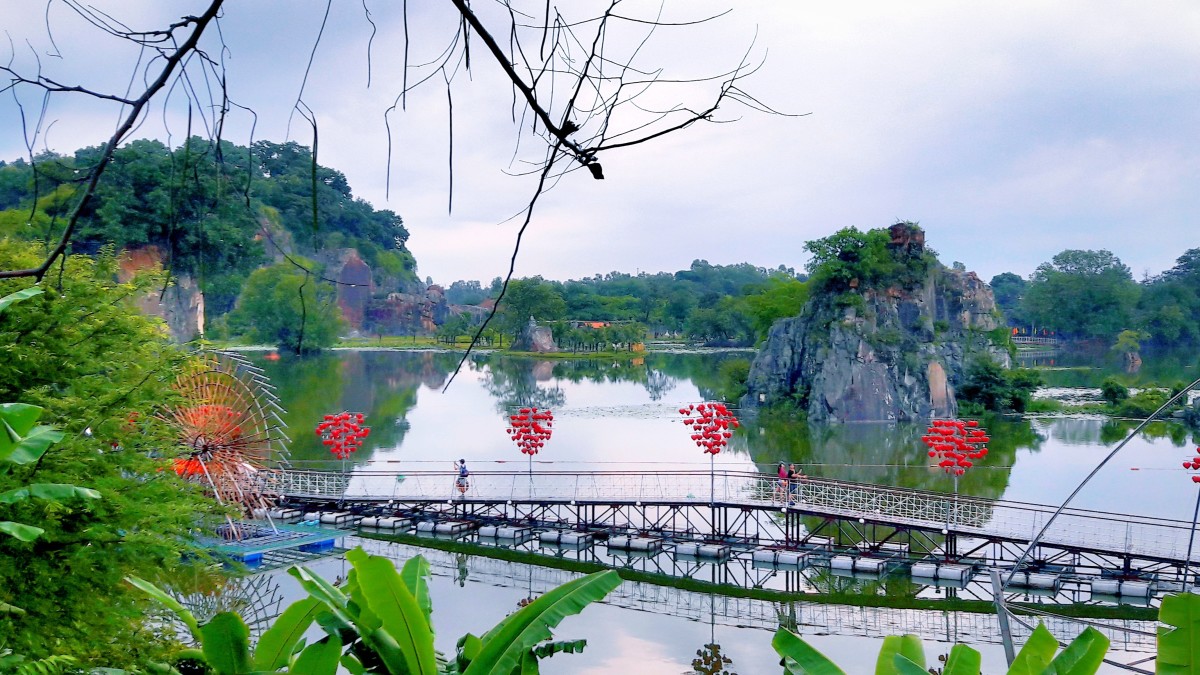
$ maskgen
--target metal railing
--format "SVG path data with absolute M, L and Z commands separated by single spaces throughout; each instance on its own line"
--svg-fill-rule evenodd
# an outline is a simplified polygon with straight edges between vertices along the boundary
M 472 473 L 464 487 L 453 472 L 407 472 L 358 470 L 351 473 L 281 470 L 261 473 L 264 491 L 290 497 L 379 502 L 395 501 L 594 502 L 751 506 L 784 508 L 791 506 L 806 513 L 936 530 L 944 528 L 961 536 L 1030 541 L 1055 510 L 1054 506 L 981 498 L 810 477 L 785 486 L 778 478 L 752 472 L 729 471 L 625 472 L 615 471 L 534 473 L 487 471 Z M 1076 509 L 1065 509 L 1042 540 L 1046 545 L 1183 562 L 1187 552 L 1192 522 Z M 1200 546 L 1196 546 L 1191 559 L 1200 562 Z

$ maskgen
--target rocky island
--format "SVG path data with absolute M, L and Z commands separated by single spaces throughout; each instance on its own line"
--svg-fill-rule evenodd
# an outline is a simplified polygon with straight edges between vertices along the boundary
M 759 408 L 790 404 L 816 422 L 887 422 L 955 416 L 957 409 L 955 389 L 962 381 L 965 366 L 974 356 L 985 355 L 1006 366 L 1010 363 L 1006 334 L 990 286 L 958 264 L 948 269 L 925 244 L 924 232 L 914 223 L 900 222 L 888 228 L 861 232 L 851 227 L 822 240 L 809 242 L 812 294 L 797 316 L 777 321 L 751 367 L 742 409 L 752 413 Z

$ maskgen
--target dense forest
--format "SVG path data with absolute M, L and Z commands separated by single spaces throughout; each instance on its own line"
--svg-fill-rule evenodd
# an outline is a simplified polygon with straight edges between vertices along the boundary
M 154 246 L 171 274 L 194 276 L 205 296 L 205 309 L 209 322 L 231 311 L 248 277 L 256 269 L 280 259 L 283 252 L 317 258 L 322 251 L 354 248 L 371 268 L 377 288 L 396 291 L 416 281 L 416 263 L 406 246 L 408 234 L 399 215 L 355 198 L 343 173 L 317 164 L 308 148 L 292 143 L 254 142 L 249 148 L 195 137 L 173 149 L 155 140 L 136 140 L 117 149 L 94 198 L 86 205 L 71 245 L 74 253 L 94 254 L 108 244 L 120 250 Z M 27 160 L 0 161 L 0 237 L 48 241 L 60 236 L 66 215 L 75 202 L 85 168 L 93 164 L 102 149 L 91 146 L 69 156 L 46 153 Z
M 771 270 L 746 263 L 724 266 L 696 259 L 687 271 L 632 274 L 613 272 L 586 279 L 561 282 L 536 277 L 513 280 L 505 294 L 497 328 L 505 334 L 517 334 L 530 317 L 554 324 L 556 339 L 561 346 L 587 340 L 586 334 L 570 334 L 570 323 L 589 322 L 631 325 L 654 338 L 675 338 L 720 345 L 751 345 L 763 338 L 775 318 L 797 314 L 808 296 L 807 284 L 793 269 L 781 266 Z M 451 304 L 478 304 L 496 296 L 501 282 L 496 278 L 486 290 L 478 281 L 455 281 L 445 291 Z
M 1050 333 L 1074 341 L 1085 341 L 1133 352 L 1143 345 L 1159 349 L 1200 347 L 1200 247 L 1182 252 L 1173 267 L 1156 276 L 1148 276 L 1139 282 L 1134 280 L 1129 268 L 1112 252 L 1105 250 L 1066 250 L 1041 265 L 1027 280 L 1014 273 L 999 274 L 991 279 L 991 286 L 1009 324 L 1025 332 Z
M 436 334 L 447 339 L 472 333 L 486 313 L 468 308 L 488 305 L 499 295 L 501 281 L 458 280 L 444 286 L 444 296 L 429 296 L 416 274 L 416 261 L 405 245 L 409 234 L 399 215 L 355 197 L 343 173 L 317 164 L 309 149 L 294 143 L 255 142 L 249 147 L 194 138 L 173 149 L 153 140 L 136 140 L 118 149 L 94 199 L 87 204 L 71 246 L 75 253 L 96 254 L 109 245 L 116 250 L 153 248 L 171 276 L 192 276 L 202 292 L 209 334 L 291 345 L 299 315 L 314 323 L 303 330 L 312 346 L 332 343 L 339 334 Z M 856 279 L 891 274 L 869 233 L 847 228 L 809 244 L 811 279 L 789 266 L 715 265 L 699 258 L 685 271 L 631 274 L 616 272 L 575 280 L 515 279 L 510 284 L 490 334 L 514 338 L 531 316 L 554 325 L 556 339 L 567 349 L 633 341 L 636 334 L 716 345 L 752 345 L 762 341 L 775 319 L 796 314 L 816 287 L 833 293 Z M 1067 249 L 1025 277 L 1007 271 L 990 279 L 998 303 L 1010 327 L 1122 350 L 1200 346 L 1200 249 L 1189 249 L 1165 273 L 1137 281 L 1114 252 Z M 34 243 L 58 237 L 85 171 L 101 150 L 93 146 L 68 156 L 49 153 L 0 164 L 0 237 Z M 344 264 L 343 252 L 353 249 L 369 270 L 372 293 L 349 326 L 334 301 L 342 296 L 325 276 L 327 264 Z M 605 334 L 580 329 L 580 322 L 605 323 Z M 306 291 L 310 308 L 297 299 Z

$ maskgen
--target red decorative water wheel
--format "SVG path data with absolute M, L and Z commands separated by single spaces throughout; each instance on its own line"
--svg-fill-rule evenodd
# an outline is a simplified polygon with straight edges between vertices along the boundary
M 286 456 L 282 424 L 276 413 L 279 408 L 275 397 L 260 371 L 239 355 L 222 352 L 203 352 L 193 359 L 178 377 L 173 388 L 179 395 L 179 402 L 162 413 L 161 417 L 176 429 L 182 450 L 181 456 L 174 461 L 174 469 L 182 477 L 205 486 L 220 503 L 240 503 L 247 512 L 269 506 L 269 501 L 262 493 L 259 471 L 284 463 Z

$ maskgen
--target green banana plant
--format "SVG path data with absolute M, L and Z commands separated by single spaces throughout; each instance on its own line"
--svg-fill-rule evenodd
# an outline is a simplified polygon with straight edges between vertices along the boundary
M 610 570 L 579 578 L 550 591 L 508 617 L 479 638 L 469 634 L 458 641 L 457 656 L 451 661 L 435 651 L 428 582 L 429 564 L 421 555 L 408 560 L 399 571 L 388 558 L 370 555 L 357 548 L 345 554 L 352 567 L 343 586 L 338 587 L 299 565 L 288 570 L 310 595 L 290 605 L 263 635 L 251 652 L 246 624 L 234 613 L 222 611 L 204 625 L 174 599 L 150 583 L 132 576 L 127 580 L 177 614 L 201 649 L 187 651 L 187 658 L 203 662 L 215 675 L 240 675 L 283 672 L 310 675 L 335 675 L 340 667 L 356 675 L 383 673 L 394 675 L 533 675 L 538 673 L 538 660 L 559 653 L 577 653 L 586 643 L 582 641 L 551 642 L 552 631 L 564 618 L 578 613 L 589 604 L 603 598 L 620 584 L 620 576 Z M 315 622 L 326 636 L 307 645 L 304 636 Z
M 1159 626 L 1158 633 L 1157 674 L 1162 675 L 1200 675 L 1200 597 L 1192 592 L 1165 596 L 1160 607 L 1159 620 L 1168 626 Z
M 1058 654 L 1058 642 L 1040 622 L 1007 671 L 1009 675 L 1092 675 L 1098 670 L 1109 647 L 1109 639 L 1092 627 L 1088 627 Z M 772 639 L 772 644 L 790 675 L 845 675 L 843 670 L 793 632 L 781 627 Z M 920 638 L 914 635 L 886 637 L 875 666 L 875 675 L 929 675 Z M 943 675 L 979 675 L 981 667 L 980 652 L 959 643 L 953 647 L 942 670 Z M 1198 672 L 1191 670 L 1179 670 L 1180 674 Z M 1191 603 L 1200 598 L 1192 595 Z M 1200 613 L 1190 613 L 1189 618 Z
M 37 421 L 43 412 L 41 407 L 18 403 L 2 403 L 0 407 L 0 472 L 6 467 L 27 465 L 37 462 L 52 445 L 63 439 L 62 432 L 46 425 L 37 425 Z M 76 498 L 100 498 L 100 493 L 94 490 L 66 484 L 41 483 L 28 485 L 0 493 L 0 504 L 11 504 L 33 498 L 55 501 L 63 501 Z M 33 525 L 0 520 L 0 532 L 22 541 L 33 541 L 44 533 L 44 529 Z

